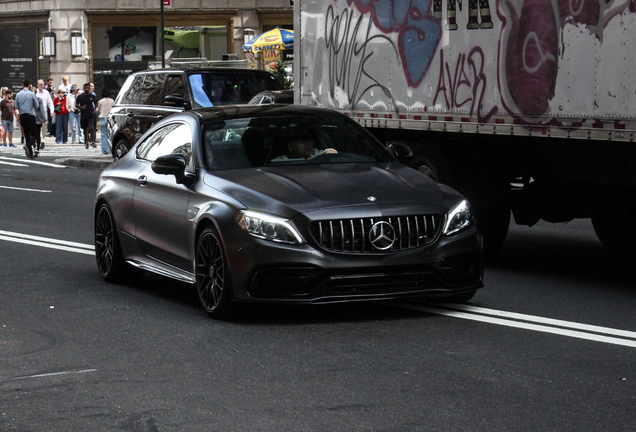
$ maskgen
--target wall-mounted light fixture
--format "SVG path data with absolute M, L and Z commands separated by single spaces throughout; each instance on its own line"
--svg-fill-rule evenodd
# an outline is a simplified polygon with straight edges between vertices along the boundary
M 254 29 L 246 28 L 244 30 L 244 43 L 247 43 L 255 37 L 255 31 Z
M 83 56 L 83 37 L 82 32 L 74 29 L 71 33 L 71 55 L 74 57 Z
M 55 33 L 50 30 L 43 32 L 43 36 L 40 44 L 41 52 L 41 56 L 54 57 L 56 52 L 55 48 L 56 42 L 56 38 Z

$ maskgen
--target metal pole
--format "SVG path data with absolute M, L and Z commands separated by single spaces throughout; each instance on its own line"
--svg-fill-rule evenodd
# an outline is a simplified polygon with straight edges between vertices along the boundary
M 160 33 L 160 46 L 161 60 L 162 68 L 165 68 L 165 59 L 164 38 L 164 0 L 160 0 L 160 4 L 161 4 L 160 8 L 161 22 Z

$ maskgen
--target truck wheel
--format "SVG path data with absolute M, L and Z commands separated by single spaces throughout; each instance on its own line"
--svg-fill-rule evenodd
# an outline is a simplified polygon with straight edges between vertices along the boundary
M 602 206 L 594 208 L 592 212 L 592 222 L 594 230 L 602 244 L 609 249 L 615 252 L 622 253 L 632 253 L 636 252 L 636 228 L 633 223 L 633 216 L 636 211 L 636 202 L 633 202 L 625 204 L 617 198 L 616 203 L 606 203 Z
M 425 141 L 418 144 L 415 151 L 416 153 L 415 157 L 408 163 L 408 166 L 414 169 L 440 183 L 452 185 L 452 181 L 449 167 L 443 155 L 434 143 L 429 141 Z

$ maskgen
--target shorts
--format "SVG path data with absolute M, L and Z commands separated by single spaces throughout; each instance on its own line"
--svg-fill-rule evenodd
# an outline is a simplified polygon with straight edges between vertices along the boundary
M 91 124 L 93 124 L 93 118 L 81 118 L 80 123 L 82 129 L 86 129 Z
M 5 132 L 5 133 L 10 132 L 11 134 L 14 130 L 14 122 L 9 120 L 2 120 L 2 126 L 4 126 Z

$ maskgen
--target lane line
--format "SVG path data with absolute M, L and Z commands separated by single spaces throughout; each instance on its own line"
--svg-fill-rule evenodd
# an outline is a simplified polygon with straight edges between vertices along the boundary
M 27 167 L 30 165 L 20 163 L 16 163 L 0 161 L 0 164 L 7 165 L 23 167 Z
M 94 245 L 90 245 L 79 243 L 36 236 L 31 235 L 0 230 L 0 239 L 17 243 L 33 245 L 53 249 L 61 250 L 83 254 L 95 256 Z
M 578 330 L 627 338 L 636 339 L 636 332 L 611 328 L 555 319 L 517 313 L 497 310 L 462 304 L 442 304 L 443 307 L 475 313 L 513 319 L 516 320 L 525 321 Z
M 94 372 L 98 369 L 85 369 L 87 370 L 70 371 L 66 371 L 50 373 L 38 374 L 23 376 L 16 377 L 9 380 L 10 381 L 27 379 L 47 377 L 64 375 L 79 374 Z
M 22 163 L 33 164 L 51 167 L 58 168 L 67 168 L 67 166 L 45 162 L 38 161 L 30 159 L 11 158 L 10 157 L 0 156 L 0 159 L 4 160 L 15 161 Z
M 52 192 L 51 190 L 43 190 L 26 188 L 14 187 L 4 186 L 0 186 L 0 188 L 7 189 L 17 190 L 31 192 L 49 193 L 53 193 Z
M 535 331 L 581 339 L 636 348 L 636 340 L 623 339 L 616 337 L 605 336 L 593 333 L 588 333 L 581 331 L 544 325 L 512 320 L 466 312 L 457 311 L 422 305 L 391 302 L 389 304 L 403 308 L 421 311 L 434 314 L 457 318 L 509 327 Z M 458 306 L 453 303 L 452 307 Z
M 10 236 L 19 238 L 23 238 L 45 242 L 58 244 L 70 246 L 92 250 L 94 247 L 94 245 L 80 243 L 69 241 L 55 239 L 37 236 L 20 233 L 0 230 L 0 235 Z

